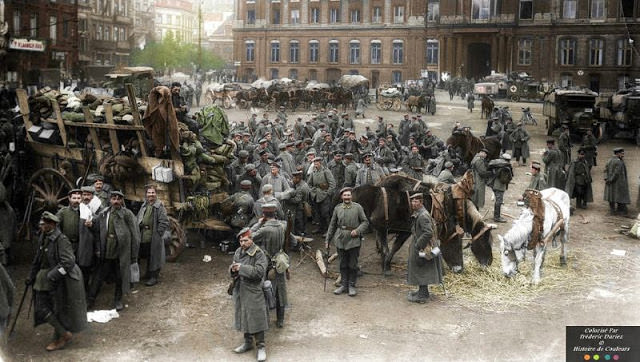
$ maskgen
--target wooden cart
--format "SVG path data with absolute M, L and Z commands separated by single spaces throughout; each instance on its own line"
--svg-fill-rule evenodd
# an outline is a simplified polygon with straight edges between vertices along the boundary
M 86 180 L 88 173 L 97 173 L 96 167 L 104 157 L 117 154 L 122 150 L 121 135 L 137 138 L 140 155 L 136 160 L 144 172 L 127 180 L 116 180 L 112 182 L 113 189 L 120 190 L 125 194 L 125 200 L 129 202 L 143 202 L 145 197 L 144 186 L 150 183 L 158 184 L 157 195 L 165 206 L 169 216 L 172 234 L 172 239 L 168 247 L 167 261 L 174 261 L 182 251 L 186 243 L 185 229 L 194 228 L 227 231 L 231 228 L 220 220 L 213 218 L 185 223 L 178 221 L 178 210 L 186 203 L 185 196 L 190 191 L 183 188 L 184 167 L 180 155 L 174 151 L 169 159 L 162 159 L 151 156 L 146 147 L 144 127 L 135 101 L 134 90 L 131 84 L 126 84 L 133 116 L 133 124 L 115 124 L 111 104 L 104 102 L 105 123 L 95 123 L 93 114 L 87 106 L 83 108 L 85 122 L 75 122 L 63 120 L 59 105 L 55 100 L 51 102 L 54 118 L 41 120 L 55 125 L 59 136 L 59 144 L 52 144 L 32 134 L 34 125 L 31 120 L 27 94 L 24 89 L 16 89 L 21 113 L 27 132 L 27 143 L 34 164 L 27 166 L 34 170 L 29 182 L 30 189 L 21 234 L 30 237 L 31 215 L 38 217 L 45 210 L 56 211 L 59 206 L 67 204 L 67 192 L 76 186 L 77 180 Z M 154 181 L 152 177 L 153 167 L 161 165 L 172 169 L 173 181 L 168 183 Z M 70 142 L 81 128 L 83 133 L 88 133 L 85 144 L 89 142 L 95 146 L 91 148 L 77 146 L 74 142 Z M 212 208 L 229 196 L 223 192 L 211 194 L 209 203 Z M 70 170 L 61 168 L 63 161 L 73 165 Z

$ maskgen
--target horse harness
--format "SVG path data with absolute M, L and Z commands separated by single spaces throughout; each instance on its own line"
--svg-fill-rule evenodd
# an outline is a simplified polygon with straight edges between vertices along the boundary
M 539 191 L 530 189 L 525 191 L 524 198 L 534 215 L 533 219 L 532 230 L 529 242 L 527 244 L 527 249 L 532 250 L 540 243 L 543 247 L 555 233 L 551 232 L 543 240 L 542 236 L 544 232 L 545 201 L 553 207 L 558 217 L 558 219 L 552 228 L 552 230 L 557 227 L 558 231 L 564 228 L 563 223 L 564 222 L 563 215 L 559 206 L 556 202 L 548 198 L 542 199 L 542 195 Z

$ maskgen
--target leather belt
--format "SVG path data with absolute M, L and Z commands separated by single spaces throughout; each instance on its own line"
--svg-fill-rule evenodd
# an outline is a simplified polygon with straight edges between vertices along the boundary
M 344 230 L 348 230 L 351 231 L 357 229 L 357 227 L 350 227 L 344 226 L 340 226 L 340 229 Z
M 150 230 L 151 228 L 151 226 L 145 225 L 142 227 L 146 230 Z

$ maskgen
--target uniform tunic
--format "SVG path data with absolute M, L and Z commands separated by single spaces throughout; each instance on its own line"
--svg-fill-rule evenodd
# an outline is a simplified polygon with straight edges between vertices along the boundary
M 545 172 L 548 177 L 548 183 L 549 187 L 553 187 L 561 189 L 564 189 L 565 183 L 565 178 L 563 168 L 563 157 L 560 151 L 556 149 L 548 149 L 543 155 L 543 161 L 545 165 Z
M 439 246 L 439 241 L 433 240 L 434 234 L 434 230 L 432 220 L 426 209 L 422 208 L 412 213 L 412 241 L 409 248 L 407 283 L 411 285 L 416 285 L 423 286 L 431 284 L 440 284 L 442 281 L 442 271 L 441 256 L 435 257 L 430 260 L 420 257 L 418 253 L 428 245 L 432 247 Z
M 593 202 L 593 196 L 591 184 L 592 182 L 592 178 L 590 172 L 590 167 L 586 158 L 581 159 L 579 158 L 573 161 L 572 161 L 567 174 L 566 191 L 570 198 L 578 197 L 582 198 L 586 202 Z
M 274 262 L 274 256 L 284 249 L 285 235 L 285 225 L 279 221 L 271 219 L 263 223 L 256 223 L 252 228 L 254 243 L 260 247 L 264 251 L 266 255 L 272 262 L 267 268 L 267 272 L 271 267 L 275 267 Z M 278 305 L 284 308 L 288 303 L 288 297 L 285 273 L 280 273 L 276 272 L 275 280 L 272 281 L 272 285 L 277 296 Z
M 262 285 L 268 265 L 268 259 L 264 252 L 256 245 L 254 244 L 245 251 L 238 247 L 233 258 L 233 262 L 242 264 L 238 272 L 238 279 L 233 289 L 234 311 L 234 323 L 236 330 L 246 333 L 254 334 L 260 332 L 268 330 L 268 321 L 267 310 Z
M 630 198 L 627 174 L 626 166 L 622 160 L 616 156 L 615 156 L 610 159 L 605 166 L 605 179 L 604 200 L 610 202 L 622 204 L 630 204 Z
M 350 204 L 342 203 L 337 205 L 334 209 L 326 236 L 326 242 L 328 243 L 332 241 L 338 249 L 347 250 L 361 246 L 363 232 L 368 228 L 369 223 L 367 218 L 361 205 L 355 202 L 348 203 Z M 350 234 L 352 230 L 357 230 L 357 234 L 354 238 Z
M 473 172 L 474 184 L 474 192 L 472 196 L 472 201 L 477 208 L 479 209 L 483 207 L 485 202 L 485 197 L 486 179 L 489 173 L 486 163 L 484 158 L 483 158 L 476 154 L 471 163 L 471 168 Z

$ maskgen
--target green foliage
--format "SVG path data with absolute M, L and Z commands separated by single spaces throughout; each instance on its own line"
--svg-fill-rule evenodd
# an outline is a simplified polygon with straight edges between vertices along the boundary
M 154 42 L 147 44 L 143 50 L 137 49 L 133 51 L 131 57 L 133 66 L 150 66 L 157 70 L 172 68 L 192 68 L 192 63 L 198 64 L 199 60 L 197 44 L 192 44 L 182 43 L 175 39 L 172 32 L 168 32 L 165 37 L 161 42 Z M 219 69 L 223 68 L 225 64 L 223 60 L 218 56 L 210 51 L 202 48 L 201 67 L 202 70 Z

